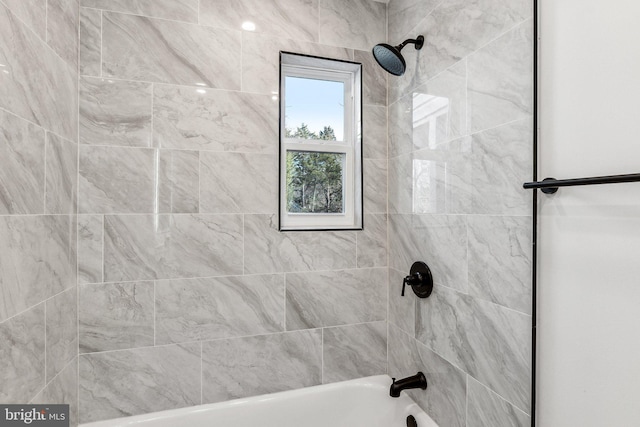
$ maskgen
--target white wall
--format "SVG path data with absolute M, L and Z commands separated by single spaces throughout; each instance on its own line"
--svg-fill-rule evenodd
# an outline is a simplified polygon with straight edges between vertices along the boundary
M 540 194 L 539 214 L 538 355 L 538 425 L 545 427 L 640 426 L 640 212 L 640 182 L 597 186 L 566 188 L 551 196 Z M 539 177 L 566 178 L 640 172 L 640 27 L 637 23 L 640 13 L 640 4 L 635 0 L 540 0 Z

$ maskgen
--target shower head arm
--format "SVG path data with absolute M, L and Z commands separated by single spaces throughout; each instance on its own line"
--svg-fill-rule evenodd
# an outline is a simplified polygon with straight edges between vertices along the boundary
M 402 42 L 400 45 L 396 46 L 396 50 L 400 51 L 408 44 L 414 44 L 416 50 L 420 50 L 423 47 L 424 43 L 424 36 L 420 35 L 415 39 L 408 39 Z

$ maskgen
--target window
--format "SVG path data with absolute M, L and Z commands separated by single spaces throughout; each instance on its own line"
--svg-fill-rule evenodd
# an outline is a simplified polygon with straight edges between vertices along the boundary
M 280 230 L 362 229 L 362 197 L 361 86 L 361 64 L 352 62 L 281 52 L 280 60 Z

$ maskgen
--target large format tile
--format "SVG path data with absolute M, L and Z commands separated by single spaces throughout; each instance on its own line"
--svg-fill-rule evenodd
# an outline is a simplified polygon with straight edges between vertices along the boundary
M 389 376 L 400 378 L 415 374 L 420 371 L 425 374 L 428 384 L 427 390 L 411 390 L 407 392 L 441 427 L 466 427 L 466 374 L 444 359 L 437 354 L 394 326 L 390 324 L 388 342 L 389 356 Z
M 47 0 L 47 42 L 51 48 L 71 66 L 75 70 L 77 69 L 78 59 L 79 31 L 78 33 L 79 21 L 79 5 L 78 0 Z
M 198 0 L 80 0 L 81 6 L 112 11 L 144 16 L 197 23 L 198 19 Z
M 389 104 L 388 111 L 388 152 L 389 158 L 393 158 L 403 154 L 409 154 L 413 149 L 413 129 L 414 125 L 413 120 L 413 94 L 408 94 Z M 417 95 L 420 96 L 419 92 Z
M 101 76 L 101 55 L 102 33 L 102 13 L 100 10 L 85 8 L 80 8 L 80 35 L 79 58 L 79 71 L 81 75 L 97 76 Z
M 320 43 L 337 46 L 349 47 L 364 50 L 371 50 L 376 43 L 386 42 L 386 14 L 387 4 L 368 0 L 351 0 L 347 2 L 340 0 L 319 0 L 320 4 L 319 16 L 320 22 Z
M 0 214 L 32 214 L 43 213 L 43 207 L 45 172 L 45 132 L 40 128 L 7 112 L 0 110 Z
M 199 88 L 200 89 L 161 85 L 156 85 L 154 91 L 154 142 L 157 147 L 168 148 L 219 151 L 262 152 L 276 153 L 278 149 L 278 104 L 270 96 Z
M 389 44 L 398 45 L 403 41 L 403 37 L 407 35 L 407 31 L 413 31 L 413 28 L 433 10 L 442 0 L 392 0 L 388 6 L 388 32 Z M 410 38 L 415 38 L 418 34 L 410 34 Z
M 526 427 L 531 425 L 531 420 L 528 415 L 501 398 L 483 385 L 472 378 L 468 378 L 467 391 L 468 400 L 467 411 L 467 427 Z
M 104 227 L 102 215 L 78 215 L 78 283 L 99 283 L 103 282 L 103 243 Z
M 390 97 L 393 102 L 390 107 L 389 135 L 390 153 L 394 156 L 414 150 L 424 149 L 437 150 L 450 150 L 447 142 L 468 134 L 467 117 L 467 78 L 466 61 L 463 60 L 424 83 L 403 96 L 390 89 Z
M 469 216 L 468 221 L 468 234 L 469 290 L 470 294 L 522 312 L 530 314 L 532 302 L 531 297 L 531 217 L 511 217 Z
M 246 262 L 245 267 L 245 273 L 249 274 L 262 273 L 319 270 L 332 270 L 356 267 L 356 231 L 334 231 L 278 232 L 277 215 L 245 215 L 244 219 L 245 237 L 244 246 Z
M 77 141 L 77 78 L 75 70 L 49 48 L 46 43 L 28 29 L 0 3 L 0 62 L 3 66 L 0 75 L 0 108 L 5 109 L 72 141 Z
M 154 213 L 154 177 L 155 149 L 95 146 L 80 145 L 79 172 L 79 213 Z
M 467 118 L 467 65 L 465 61 L 460 62 L 434 77 L 418 88 L 412 91 L 412 106 L 411 113 L 413 149 L 450 150 L 448 142 L 466 135 L 468 131 Z
M 242 250 L 242 217 L 238 215 L 179 215 L 129 215 L 117 216 L 109 215 L 105 217 L 104 268 L 105 281 L 126 281 L 150 279 L 202 277 L 241 274 L 243 261 Z
M 201 279 L 186 279 L 166 281 L 158 281 L 156 287 L 156 343 L 160 344 L 199 340 L 207 340 L 239 336 L 255 335 L 274 332 L 282 332 L 284 328 L 284 277 L 280 275 L 265 275 L 261 276 L 242 276 Z
M 388 164 L 388 187 L 387 194 L 388 208 L 390 213 L 396 214 L 400 213 L 405 214 L 413 213 L 413 159 L 411 154 L 403 154 L 403 155 L 389 159 Z
M 0 324 L 0 359 L 2 363 L 0 367 L 0 399 L 4 404 L 29 402 L 45 385 L 45 309 L 43 303 L 34 308 Z
M 77 182 L 78 160 L 78 145 L 74 142 L 62 139 L 51 133 L 47 133 L 46 160 L 46 180 L 45 203 L 45 212 L 48 214 L 75 214 L 77 206 Z
M 278 209 L 278 173 L 277 156 L 270 154 L 244 153 L 227 153 L 201 152 L 200 157 L 201 184 L 200 189 L 200 206 L 201 212 L 212 213 L 276 213 Z
M 321 383 L 322 335 L 321 330 L 313 330 L 207 342 L 203 343 L 202 362 L 203 387 L 202 392 L 203 403 L 208 403 L 317 385 Z
M 532 45 L 533 34 L 532 21 L 529 20 L 468 57 L 469 119 L 471 131 L 476 132 L 519 119 L 527 117 L 533 113 L 533 56 Z
M 268 36 L 251 32 L 242 32 L 242 91 L 265 94 L 276 96 L 279 92 L 279 51 L 285 51 L 334 59 L 353 60 L 354 56 L 353 50 L 346 48 L 342 48 L 297 40 Z
M 363 143 L 363 158 L 368 159 L 387 159 L 387 107 L 378 105 L 363 105 Z
M 408 272 L 414 261 L 422 261 L 428 264 L 433 274 L 434 283 L 463 291 L 467 291 L 467 241 L 466 218 L 458 215 L 391 215 L 390 228 L 390 266 L 399 270 Z
M 299 40 L 318 42 L 318 0 L 237 0 L 230 4 L 227 0 L 200 0 L 200 24 L 235 30 L 242 30 L 242 24 L 247 21 L 254 23 L 256 33 L 265 34 Z
M 529 408 L 530 402 L 531 370 L 531 317 L 521 313 L 444 288 L 436 287 L 430 298 L 419 302 L 416 321 L 416 336 L 423 343 L 495 391 L 509 401 L 521 408 Z
M 46 18 L 47 12 L 46 8 L 47 4 L 47 0 L 3 0 L 6 6 L 21 20 L 33 31 L 44 40 L 46 39 Z
M 103 75 L 132 80 L 141 80 L 189 85 L 199 85 L 236 90 L 240 90 L 240 31 L 233 31 L 123 14 L 103 12 Z
M 152 100 L 152 85 L 147 83 L 120 81 L 87 77 L 83 77 L 80 81 L 80 142 L 84 144 L 147 147 L 151 146 Z
M 530 215 L 532 208 L 531 194 L 522 190 L 522 183 L 531 179 L 532 170 L 532 120 L 528 118 L 472 135 L 470 165 L 471 171 L 465 184 L 471 195 L 471 202 L 468 212 L 476 214 Z
M 71 362 L 67 364 L 61 372 L 49 382 L 46 386 L 30 403 L 33 404 L 66 404 L 70 405 L 70 427 L 76 427 L 78 423 L 78 364 L 76 355 Z
M 476 166 L 481 165 L 482 155 L 472 152 L 472 137 L 464 137 L 447 143 L 447 150 L 436 150 L 424 149 L 390 159 L 389 164 L 389 209 L 391 213 L 438 214 L 454 214 L 475 213 L 473 209 L 475 184 L 472 180 L 473 174 L 480 172 Z
M 404 198 L 398 202 L 405 203 L 410 198 L 412 207 L 402 206 L 398 209 L 404 212 L 410 209 L 414 213 L 420 214 L 427 213 L 438 213 L 455 214 L 474 213 L 473 209 L 474 187 L 471 177 L 474 171 L 473 154 L 471 149 L 472 137 L 465 137 L 447 143 L 448 150 L 436 150 L 424 149 L 413 153 L 410 173 L 411 186 L 409 191 L 405 191 Z M 400 173 L 407 173 L 401 169 Z
M 364 50 L 354 50 L 354 61 L 362 64 L 363 101 L 365 112 L 368 105 L 387 106 L 387 89 L 388 73 L 378 65 L 371 52 L 372 46 Z M 366 158 L 366 150 L 365 155 Z
M 81 355 L 79 364 L 80 422 L 82 423 L 195 405 L 200 404 L 201 380 L 200 376 L 201 344 L 186 344 L 169 346 Z
M 70 216 L 0 216 L 0 321 L 10 317 L 61 292 L 76 283 L 76 263 L 74 222 Z
M 386 322 L 376 322 L 363 324 L 329 328 L 323 329 L 323 383 L 342 381 L 374 375 L 387 374 L 387 327 Z
M 159 150 L 157 162 L 157 192 L 156 201 L 158 213 L 199 213 L 200 181 L 200 153 L 196 151 L 176 150 Z
M 357 268 L 370 267 L 383 267 L 388 265 L 387 258 L 388 247 L 387 240 L 387 215 L 383 214 L 364 214 L 364 225 L 363 230 L 357 232 Z
M 402 272 L 389 267 L 389 284 L 388 295 L 389 301 L 388 314 L 389 322 L 402 330 L 413 338 L 415 334 L 416 303 L 417 299 L 411 289 L 405 287 L 405 295 L 402 297 L 402 288 L 404 278 L 409 275 L 409 271 Z
M 363 159 L 364 208 L 364 212 L 369 213 L 387 213 L 387 177 L 388 169 L 386 160 L 378 159 Z
M 299 273 L 286 274 L 286 330 L 305 329 L 386 320 L 386 269 L 353 269 L 348 270 Z
M 51 381 L 58 374 L 70 363 L 77 357 L 78 347 L 78 314 L 77 291 L 75 286 L 47 301 L 46 302 L 46 362 L 47 382 Z
M 110 283 L 82 285 L 79 291 L 80 298 L 79 311 L 79 348 L 81 353 L 86 353 L 149 346 L 154 345 L 154 282 L 130 282 L 128 283 Z
M 408 37 L 413 38 L 419 34 L 425 35 L 425 46 L 418 51 L 410 47 L 402 50 L 408 67 L 405 75 L 393 81 L 394 87 L 389 90 L 395 95 L 390 99 L 396 99 L 428 80 L 486 44 L 498 36 L 531 16 L 532 10 L 529 0 L 517 0 L 506 2 L 499 0 L 444 0 L 429 14 L 412 30 L 405 29 L 412 32 L 402 36 L 399 40 Z

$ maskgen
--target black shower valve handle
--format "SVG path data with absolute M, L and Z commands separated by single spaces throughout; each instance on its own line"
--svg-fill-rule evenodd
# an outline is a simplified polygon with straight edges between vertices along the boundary
M 407 284 L 412 287 L 422 282 L 422 276 L 419 271 L 415 273 L 415 274 L 407 276 L 403 279 L 403 284 L 401 296 L 404 296 L 405 292 L 405 288 Z
M 401 295 L 405 296 L 405 289 L 407 284 L 411 287 L 415 295 L 421 298 L 426 298 L 431 294 L 433 287 L 433 280 L 431 272 L 428 266 L 423 262 L 416 262 L 411 266 L 410 274 L 403 279 L 403 283 Z

